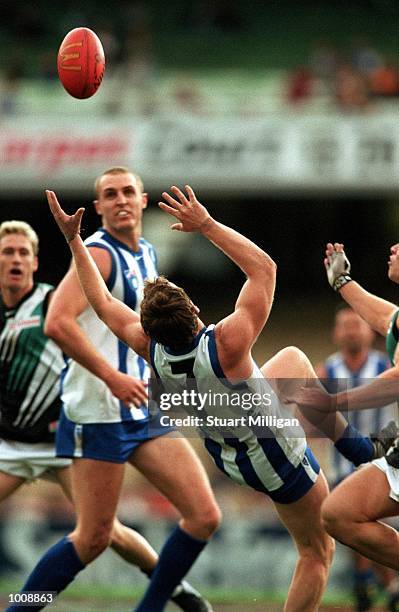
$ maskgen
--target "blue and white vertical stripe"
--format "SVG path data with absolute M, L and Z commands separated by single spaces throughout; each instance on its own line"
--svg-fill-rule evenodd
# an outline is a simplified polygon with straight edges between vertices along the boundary
M 275 501 L 281 503 L 290 503 L 298 500 L 313 486 L 319 472 L 319 467 L 306 443 L 305 434 L 299 426 L 294 432 L 287 427 L 279 430 L 271 425 L 267 427 L 251 425 L 233 421 L 227 428 L 221 428 L 216 425 L 201 424 L 200 428 L 205 446 L 218 468 L 238 484 L 249 486 L 268 495 Z M 194 378 L 198 391 L 209 400 L 204 406 L 201 415 L 215 415 L 215 407 L 212 402 L 212 397 L 225 396 L 232 398 L 240 391 L 251 394 L 255 397 L 263 397 L 264 392 L 271 400 L 271 404 L 264 407 L 264 414 L 271 416 L 283 416 L 284 411 L 271 387 L 254 362 L 252 376 L 238 385 L 233 385 L 226 379 L 218 358 L 214 327 L 210 325 L 199 333 L 185 353 L 177 353 L 153 341 L 151 345 L 151 359 L 153 368 L 168 393 L 181 391 L 188 386 L 190 376 Z M 242 409 L 238 406 L 238 412 L 234 414 L 235 401 L 227 401 L 217 405 L 216 411 L 219 418 L 228 418 L 235 414 L 242 415 Z M 263 410 L 254 403 L 246 412 L 254 415 Z M 189 403 L 183 407 L 189 414 L 196 415 L 197 409 Z M 191 363 L 192 371 L 184 370 L 184 364 Z
M 62 397 L 66 416 L 73 421 L 81 423 L 117 422 L 129 420 L 148 420 L 148 412 L 145 406 L 138 408 L 127 406 L 114 397 L 105 383 L 93 375 L 73 360 L 69 360 L 66 373 L 63 379 Z M 158 275 L 156 256 L 153 246 L 143 239 L 140 240 L 138 251 L 134 251 L 101 228 L 84 242 L 88 246 L 105 249 L 111 256 L 111 271 L 107 285 L 113 296 L 127 304 L 133 310 L 139 312 L 145 280 L 154 278 Z M 117 370 L 142 380 L 149 379 L 149 367 L 143 359 L 116 337 L 88 306 L 80 316 L 78 322 L 92 343 Z
M 351 370 L 345 362 L 340 351 L 333 354 L 325 360 L 326 378 L 323 382 L 330 391 L 352 388 L 369 383 L 377 376 L 390 367 L 389 359 L 384 353 L 374 350 L 370 350 L 366 361 L 360 369 L 356 371 Z M 397 411 L 396 404 L 391 404 L 382 408 L 356 411 L 345 413 L 348 422 L 362 434 L 367 436 L 372 432 L 377 432 L 394 418 Z M 340 481 L 353 471 L 353 465 L 334 448 L 333 455 L 334 481 Z

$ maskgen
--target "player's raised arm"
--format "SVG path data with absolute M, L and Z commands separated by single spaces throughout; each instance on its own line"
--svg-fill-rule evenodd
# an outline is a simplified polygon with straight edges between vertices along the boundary
M 74 215 L 67 215 L 61 207 L 54 192 L 46 189 L 46 194 L 50 209 L 56 222 L 67 241 L 72 253 L 80 283 L 88 301 L 99 317 L 119 338 L 147 359 L 147 350 L 149 342 L 141 328 L 139 315 L 119 300 L 113 297 L 109 291 L 89 251 L 84 244 L 80 236 L 80 229 L 81 221 L 85 208 L 79 208 Z
M 242 351 L 251 347 L 265 324 L 271 309 L 275 288 L 276 266 L 273 260 L 260 248 L 244 236 L 232 229 L 214 220 L 209 214 L 205 207 L 199 203 L 191 187 L 186 186 L 187 196 L 176 187 L 171 188 L 175 198 L 164 192 L 163 197 L 167 203 L 160 203 L 160 207 L 178 220 L 171 228 L 187 232 L 196 231 L 200 233 L 222 251 L 243 271 L 247 278 L 236 303 L 234 312 L 218 324 L 219 331 L 222 337 L 228 338 L 230 353 Z M 236 334 L 237 326 L 240 326 L 240 333 Z
M 389 324 L 394 313 L 398 308 L 393 304 L 368 292 L 350 277 L 350 264 L 344 252 L 344 245 L 340 243 L 327 243 L 324 262 L 326 269 L 328 280 L 333 289 L 338 292 L 345 301 L 376 331 L 385 337 L 386 336 Z

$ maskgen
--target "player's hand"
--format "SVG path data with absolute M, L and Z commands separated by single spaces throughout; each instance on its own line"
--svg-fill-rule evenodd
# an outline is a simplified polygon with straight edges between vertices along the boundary
M 130 407 L 134 406 L 139 407 L 148 402 L 147 386 L 146 383 L 127 374 L 119 372 L 114 372 L 110 378 L 105 381 L 113 395 Z
M 49 190 L 45 191 L 50 209 L 58 226 L 66 239 L 68 243 L 75 238 L 80 232 L 81 221 L 85 208 L 80 208 L 72 215 L 66 214 L 60 205 L 54 192 Z
M 327 413 L 335 411 L 337 403 L 335 394 L 331 394 L 319 387 L 307 387 L 303 386 L 291 397 L 283 399 L 285 403 L 295 403 L 306 416 L 305 410 L 307 409 L 318 410 L 316 411 Z
M 344 252 L 344 245 L 340 243 L 328 243 L 326 249 L 324 263 L 326 269 L 328 281 L 332 288 L 337 291 L 345 284 L 351 280 L 350 275 L 349 277 L 351 267 L 349 261 Z
M 161 193 L 166 202 L 159 202 L 159 207 L 164 211 L 176 218 L 179 222 L 172 225 L 170 229 L 186 232 L 198 232 L 212 219 L 207 210 L 197 199 L 193 190 L 189 185 L 185 185 L 187 196 L 176 186 L 172 186 L 171 190 L 176 197 L 174 198 L 166 192 Z

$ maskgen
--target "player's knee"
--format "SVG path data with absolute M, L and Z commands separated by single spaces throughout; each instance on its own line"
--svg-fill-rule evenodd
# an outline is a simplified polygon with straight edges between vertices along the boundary
M 202 519 L 201 517 L 202 527 L 209 537 L 218 529 L 221 523 L 222 518 L 222 514 L 220 509 L 215 503 L 204 513 L 202 513 Z
M 332 563 L 335 550 L 335 543 L 332 537 L 325 533 L 321 536 L 320 536 L 307 546 L 300 549 L 300 556 L 302 560 L 306 560 L 312 565 L 316 566 L 317 565 L 324 569 L 329 569 Z
M 103 533 L 103 534 L 100 533 L 92 540 L 86 544 L 86 554 L 89 559 L 92 560 L 96 559 L 111 543 L 111 539 L 110 534 Z
M 191 523 L 191 528 L 197 535 L 201 539 L 209 539 L 219 527 L 221 523 L 222 517 L 221 511 L 216 503 L 208 506 L 206 509 L 202 508 L 191 520 L 187 518 L 187 523 Z
M 302 350 L 297 347 L 292 345 L 293 346 L 288 346 L 280 350 L 278 354 L 279 359 L 283 360 L 288 372 L 293 374 L 297 372 L 300 373 L 303 371 L 306 372 L 307 362 L 307 358 L 305 354 Z
M 328 498 L 324 502 L 321 509 L 321 516 L 323 525 L 328 534 L 334 538 L 341 539 L 343 527 L 348 524 L 348 520 L 340 513 L 338 508 L 335 502 Z
M 119 547 L 124 545 L 124 540 L 122 528 L 120 524 L 116 521 L 115 520 L 110 536 L 110 544 L 111 546 L 115 546 Z
M 336 547 L 335 540 L 327 534 L 327 540 L 324 549 L 325 563 L 330 567 L 333 561 L 333 559 L 335 552 Z
M 77 532 L 72 534 L 71 538 L 83 562 L 87 564 L 97 558 L 111 543 L 111 531 L 107 525 L 102 527 L 98 527 L 95 531 L 88 533 Z

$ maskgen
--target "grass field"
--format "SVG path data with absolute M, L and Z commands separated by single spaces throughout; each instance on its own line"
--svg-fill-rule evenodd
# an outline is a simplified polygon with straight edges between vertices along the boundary
M 120 612 L 131 612 L 142 593 L 136 589 L 104 587 L 82 587 L 72 586 L 48 608 L 58 612 L 93 612 L 97 611 Z M 213 606 L 215 612 L 281 612 L 283 607 L 284 595 L 248 592 L 243 589 L 242 591 L 230 592 L 210 591 L 206 593 Z M 327 595 L 323 604 L 320 608 L 320 612 L 331 612 L 337 610 L 344 612 L 354 609 L 350 603 L 350 595 L 341 594 L 333 597 Z M 0 598 L 1 610 L 8 605 L 8 593 L 17 592 L 17 587 L 13 584 L 0 581 Z M 166 612 L 177 612 L 178 608 L 172 604 L 167 607 Z M 373 612 L 382 612 L 387 609 L 380 605 L 373 608 Z

